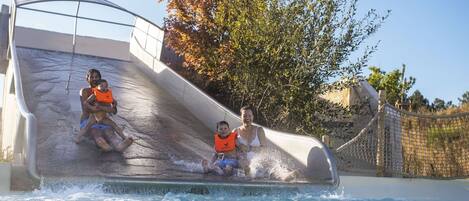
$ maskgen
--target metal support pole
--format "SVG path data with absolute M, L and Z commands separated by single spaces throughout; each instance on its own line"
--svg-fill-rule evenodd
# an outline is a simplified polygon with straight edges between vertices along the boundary
M 7 54 L 7 58 L 9 59 L 12 57 L 11 54 L 11 49 L 10 45 L 12 45 L 12 41 L 14 41 L 16 19 L 16 15 L 17 9 L 15 0 L 11 0 L 10 9 L 10 13 L 9 28 L 8 33 L 9 31 L 9 38 Z
M 80 5 L 81 2 L 79 0 L 78 2 L 75 16 L 74 31 L 72 43 L 72 57 L 70 63 L 70 67 L 68 79 L 66 87 L 66 92 L 68 96 L 69 93 L 69 88 L 71 77 L 73 63 L 75 54 L 76 44 L 77 26 L 78 20 L 78 16 Z
M 384 176 L 385 172 L 384 163 L 384 154 L 385 132 L 385 106 L 386 100 L 385 96 L 386 94 L 384 90 L 380 90 L 379 93 L 378 117 L 378 131 L 377 135 L 378 135 L 377 143 L 376 164 L 377 170 L 376 175 L 379 176 Z
M 75 17 L 74 29 L 73 42 L 72 41 L 73 45 L 72 54 L 76 53 L 75 52 L 76 38 L 77 30 L 78 16 L 80 5 L 80 1 L 78 1 Z

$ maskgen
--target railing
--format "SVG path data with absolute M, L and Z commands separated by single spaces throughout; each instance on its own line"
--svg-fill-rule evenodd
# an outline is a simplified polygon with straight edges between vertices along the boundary
M 469 178 L 469 113 L 463 113 L 448 115 L 421 114 L 405 111 L 386 103 L 385 98 L 384 91 L 380 91 L 380 101 L 378 113 L 358 135 L 348 142 L 336 149 L 336 155 L 342 159 L 339 162 L 346 164 L 340 167 L 346 170 L 351 168 L 360 169 L 366 166 L 370 169 L 375 169 L 378 176 L 416 177 L 439 178 Z
M 9 29 L 9 44 L 8 48 L 9 64 L 5 77 L 3 109 L 2 138 L 2 148 L 10 148 L 13 152 L 13 158 L 14 164 L 25 165 L 30 176 L 35 180 L 39 180 L 40 178 L 37 172 L 36 163 L 36 150 L 37 144 L 36 140 L 37 134 L 37 121 L 35 117 L 28 109 L 24 98 L 21 73 L 19 65 L 14 37 L 14 29 L 16 17 L 16 10 L 14 1 L 12 1 L 10 12 Z
M 40 178 L 37 173 L 36 164 L 36 152 L 37 122 L 35 116 L 29 111 L 25 102 L 23 92 L 22 79 L 17 56 L 15 42 L 10 40 L 9 52 L 10 56 L 10 60 L 5 79 L 5 97 L 3 109 L 3 138 L 2 142 L 4 147 L 10 147 L 13 151 L 14 163 L 26 164 L 29 175 L 33 178 L 39 180 Z

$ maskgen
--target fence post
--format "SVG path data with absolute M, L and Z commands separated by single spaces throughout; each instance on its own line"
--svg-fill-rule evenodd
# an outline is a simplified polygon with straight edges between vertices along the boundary
M 327 135 L 323 135 L 322 137 L 322 141 L 328 148 L 332 148 L 331 147 L 330 137 Z
M 379 90 L 379 95 L 378 116 L 378 122 L 377 143 L 376 164 L 377 170 L 376 175 L 379 176 L 384 176 L 385 171 L 384 164 L 384 157 L 385 127 L 385 107 L 386 100 L 385 96 L 386 94 L 384 90 Z

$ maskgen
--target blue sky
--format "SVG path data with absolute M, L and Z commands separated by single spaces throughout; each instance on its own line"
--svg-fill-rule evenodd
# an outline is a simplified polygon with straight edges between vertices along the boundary
M 379 31 L 368 40 L 367 44 L 371 45 L 380 41 L 377 51 L 373 55 L 368 65 L 377 65 L 386 72 L 398 68 L 403 64 L 407 65 L 406 76 L 414 76 L 417 80 L 411 92 L 418 88 L 431 102 L 436 97 L 458 104 L 457 98 L 462 96 L 465 91 L 469 91 L 469 84 L 467 76 L 469 75 L 469 26 L 466 21 L 469 17 L 469 1 L 461 0 L 444 1 L 440 0 L 396 0 L 392 1 L 376 0 L 358 0 L 359 13 L 364 13 L 373 7 L 380 13 L 385 13 L 387 9 L 393 11 Z M 163 25 L 163 18 L 166 14 L 164 3 L 158 3 L 154 0 L 140 0 L 136 1 L 122 0 L 110 0 L 113 2 L 139 14 L 159 25 Z M 25 12 L 20 14 L 24 18 L 17 24 L 49 29 L 53 26 L 52 30 L 69 32 L 73 32 L 73 20 L 62 17 L 52 17 L 46 14 L 32 14 Z M 101 37 L 105 36 L 126 41 L 130 33 L 130 29 L 117 26 L 81 20 L 78 25 L 79 34 Z M 80 14 L 86 16 L 132 24 L 133 20 L 130 15 L 105 7 L 99 7 L 82 4 Z M 55 2 L 36 6 L 57 11 L 73 14 L 76 3 L 70 2 L 59 3 Z M 5 4 L 9 4 L 9 0 L 1 0 Z M 364 76 L 368 75 L 368 70 L 364 70 Z
M 360 0 L 359 7 L 362 11 L 374 8 L 383 13 L 388 9 L 392 10 L 390 16 L 377 33 L 370 38 L 369 45 L 381 40 L 377 51 L 370 60 L 368 64 L 378 66 L 387 71 L 400 68 L 402 64 L 407 64 L 406 74 L 417 78 L 416 83 L 411 91 L 418 89 L 431 101 L 438 97 L 447 101 L 451 100 L 458 104 L 457 98 L 462 96 L 465 91 L 469 91 L 469 40 L 469 26 L 466 22 L 469 18 L 469 1 L 461 0 L 444 1 L 430 0 L 396 0 L 392 1 Z

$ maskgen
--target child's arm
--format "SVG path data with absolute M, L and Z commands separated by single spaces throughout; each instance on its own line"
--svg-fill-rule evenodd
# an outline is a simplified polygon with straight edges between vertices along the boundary
M 93 94 L 91 95 L 86 99 L 84 103 L 87 108 L 93 112 L 96 112 L 100 110 L 95 106 L 91 104 L 94 102 L 95 102 L 96 98 L 97 97 Z
M 215 144 L 213 148 L 214 154 L 212 155 L 211 162 L 212 163 L 213 163 L 217 160 L 218 156 L 215 148 Z

